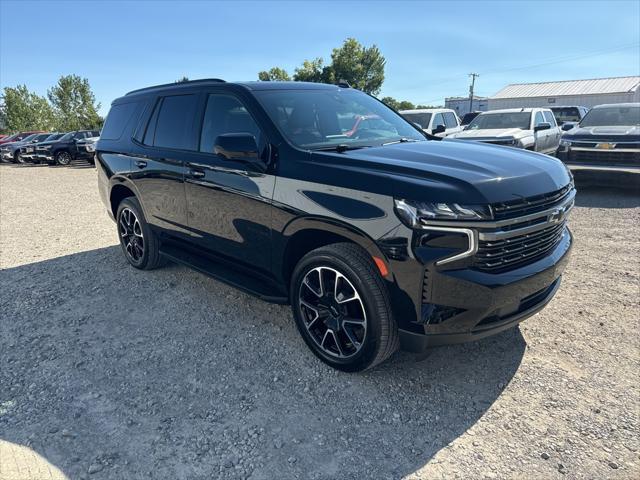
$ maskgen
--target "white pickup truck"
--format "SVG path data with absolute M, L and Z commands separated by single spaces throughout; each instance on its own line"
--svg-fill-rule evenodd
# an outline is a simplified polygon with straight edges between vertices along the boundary
M 556 122 L 555 116 L 550 109 L 542 108 L 519 108 L 489 111 L 481 113 L 465 127 L 463 131 L 453 135 L 452 138 L 477 141 L 526 149 L 549 154 L 554 154 L 559 146 L 561 131 Z
M 459 119 L 454 111 L 450 109 L 413 109 L 411 110 L 402 110 L 398 112 L 407 120 L 412 123 L 420 125 L 423 131 L 430 134 L 441 137 L 445 137 L 462 131 L 462 127 Z

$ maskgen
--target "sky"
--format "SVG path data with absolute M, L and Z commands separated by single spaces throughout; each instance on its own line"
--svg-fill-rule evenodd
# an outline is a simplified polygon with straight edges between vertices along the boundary
M 640 1 L 471 1 L 348 1 L 300 2 L 122 1 L 24 1 L 0 0 L 0 87 L 23 85 L 43 96 L 62 74 L 75 74 L 88 78 L 104 115 L 112 101 L 132 89 L 174 81 L 182 77 L 256 81 L 258 72 L 277 65 L 291 72 L 306 59 L 322 57 L 329 61 L 332 49 L 341 45 L 350 36 L 367 46 L 376 44 L 386 58 L 385 81 L 380 95 L 425 104 L 443 104 L 445 96 L 468 96 L 469 73 L 477 72 L 476 95 L 491 96 L 508 83 L 516 83 L 640 75 Z

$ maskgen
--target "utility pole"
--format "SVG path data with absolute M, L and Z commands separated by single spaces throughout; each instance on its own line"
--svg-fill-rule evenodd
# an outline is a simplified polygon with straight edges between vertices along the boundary
M 474 89 L 475 81 L 476 77 L 479 77 L 479 74 L 475 73 L 470 73 L 469 75 L 472 79 L 471 84 L 469 90 L 469 97 L 470 101 L 469 106 L 469 111 L 472 112 L 473 110 Z

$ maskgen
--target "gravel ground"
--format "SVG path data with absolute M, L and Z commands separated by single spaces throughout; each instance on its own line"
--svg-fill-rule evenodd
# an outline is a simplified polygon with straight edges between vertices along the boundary
M 422 357 L 402 353 L 365 375 L 334 372 L 314 358 L 298 335 L 288 308 L 267 304 L 176 264 L 148 273 L 128 267 L 119 249 L 114 226 L 98 199 L 94 168 L 23 167 L 0 164 L 0 479 L 38 480 L 51 478 L 204 479 L 325 479 L 638 478 L 640 474 L 639 304 L 640 269 L 639 260 L 640 195 L 609 190 L 582 189 L 571 220 L 576 246 L 561 289 L 548 308 L 515 329 L 477 343 L 439 348 Z

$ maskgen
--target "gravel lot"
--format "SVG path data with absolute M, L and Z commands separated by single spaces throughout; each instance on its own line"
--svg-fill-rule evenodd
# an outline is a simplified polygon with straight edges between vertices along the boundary
M 2 165 L 0 174 L 0 479 L 38 480 L 51 478 L 204 479 L 325 479 L 638 478 L 640 474 L 640 416 L 639 261 L 640 195 L 609 190 L 582 189 L 570 223 L 576 239 L 573 257 L 558 295 L 544 311 L 512 330 L 477 343 L 438 348 L 423 358 L 401 352 L 377 369 L 363 374 L 342 374 L 325 367 L 307 349 L 297 333 L 288 308 L 267 304 L 176 264 L 148 273 L 129 268 L 117 245 L 115 228 L 98 199 L 94 168 Z

